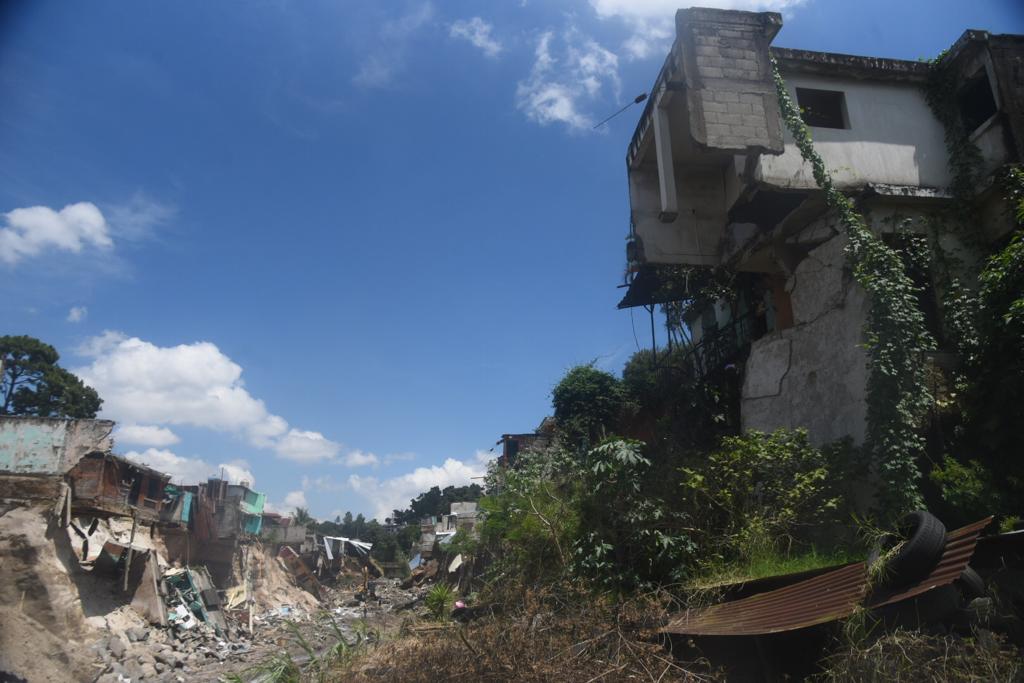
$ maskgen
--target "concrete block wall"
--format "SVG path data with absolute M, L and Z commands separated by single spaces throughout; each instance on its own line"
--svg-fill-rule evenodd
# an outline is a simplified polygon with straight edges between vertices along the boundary
M 772 153 L 780 153 L 783 149 L 780 114 L 769 63 L 769 43 L 781 26 L 781 17 L 775 13 L 758 13 L 694 8 L 677 12 L 677 30 L 690 112 L 691 135 L 698 143 L 714 149 Z

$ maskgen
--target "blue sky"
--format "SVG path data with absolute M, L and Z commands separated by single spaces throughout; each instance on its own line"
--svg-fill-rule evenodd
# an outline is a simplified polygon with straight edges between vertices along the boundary
M 550 388 L 571 365 L 591 361 L 616 372 L 636 348 L 628 313 L 616 311 L 629 218 L 623 154 L 640 110 L 633 108 L 596 133 L 590 126 L 651 85 L 669 44 L 673 3 L 660 0 L 321 2 L 80 3 L 7 1 L 0 8 L 0 333 L 34 335 L 57 346 L 64 364 L 97 386 L 106 401 L 104 416 L 120 421 L 117 449 L 187 479 L 218 471 L 253 481 L 279 509 L 305 504 L 320 518 L 351 510 L 379 516 L 423 489 L 478 477 L 500 433 L 531 430 L 549 410 Z M 730 0 L 721 6 L 782 10 L 785 24 L 774 45 L 911 59 L 933 57 L 969 27 L 1024 34 L 1024 10 L 1015 0 L 900 2 Z

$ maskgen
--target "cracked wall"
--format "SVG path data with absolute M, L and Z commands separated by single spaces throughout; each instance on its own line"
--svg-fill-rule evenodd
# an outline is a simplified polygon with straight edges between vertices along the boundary
M 112 447 L 111 434 L 115 423 L 105 420 L 23 417 L 0 417 L 0 472 L 22 475 L 64 475 L 86 454 L 94 452 L 109 452 Z
M 866 295 L 845 269 L 844 237 L 836 236 L 810 251 L 788 278 L 786 288 L 790 293 L 795 326 L 765 336 L 753 343 L 746 363 L 741 406 L 742 429 L 768 431 L 783 427 L 808 429 L 812 443 L 819 445 L 850 435 L 859 444 L 864 439 L 866 410 L 865 397 L 867 370 L 862 331 L 867 309 Z

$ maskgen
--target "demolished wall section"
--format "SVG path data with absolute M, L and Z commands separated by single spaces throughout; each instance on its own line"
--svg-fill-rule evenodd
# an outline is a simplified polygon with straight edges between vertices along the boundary
M 787 280 L 794 314 L 794 326 L 768 335 L 754 342 L 746 363 L 741 406 L 741 421 L 743 430 L 771 431 L 778 428 L 807 428 L 812 444 L 821 445 L 849 435 L 859 444 L 865 437 L 867 361 L 862 331 L 867 312 L 867 298 L 845 267 L 845 236 L 836 236 L 808 253 Z
M 109 452 L 112 447 L 112 433 L 114 425 L 113 421 L 3 416 L 0 420 L 0 471 L 20 475 L 64 475 L 86 455 L 93 452 Z

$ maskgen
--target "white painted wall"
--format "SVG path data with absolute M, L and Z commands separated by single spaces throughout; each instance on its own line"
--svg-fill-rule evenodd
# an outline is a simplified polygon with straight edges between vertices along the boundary
M 791 73 L 783 74 L 791 97 L 796 103 L 796 87 L 844 91 L 849 129 L 811 128 L 815 146 L 838 185 L 842 187 L 859 187 L 868 182 L 942 188 L 950 183 L 943 127 L 933 116 L 926 102 L 921 86 L 913 83 L 896 83 Z M 786 152 L 779 156 L 761 155 L 757 171 L 758 180 L 783 187 L 816 188 L 809 164 L 804 164 L 789 132 L 784 130 Z
M 659 219 L 662 206 L 656 167 L 651 163 L 630 171 L 631 220 L 636 234 L 642 239 L 646 261 L 650 263 L 707 265 L 717 265 L 719 261 L 719 243 L 726 217 L 722 169 L 713 167 L 676 166 L 675 173 L 678 213 L 674 221 L 665 223 Z

